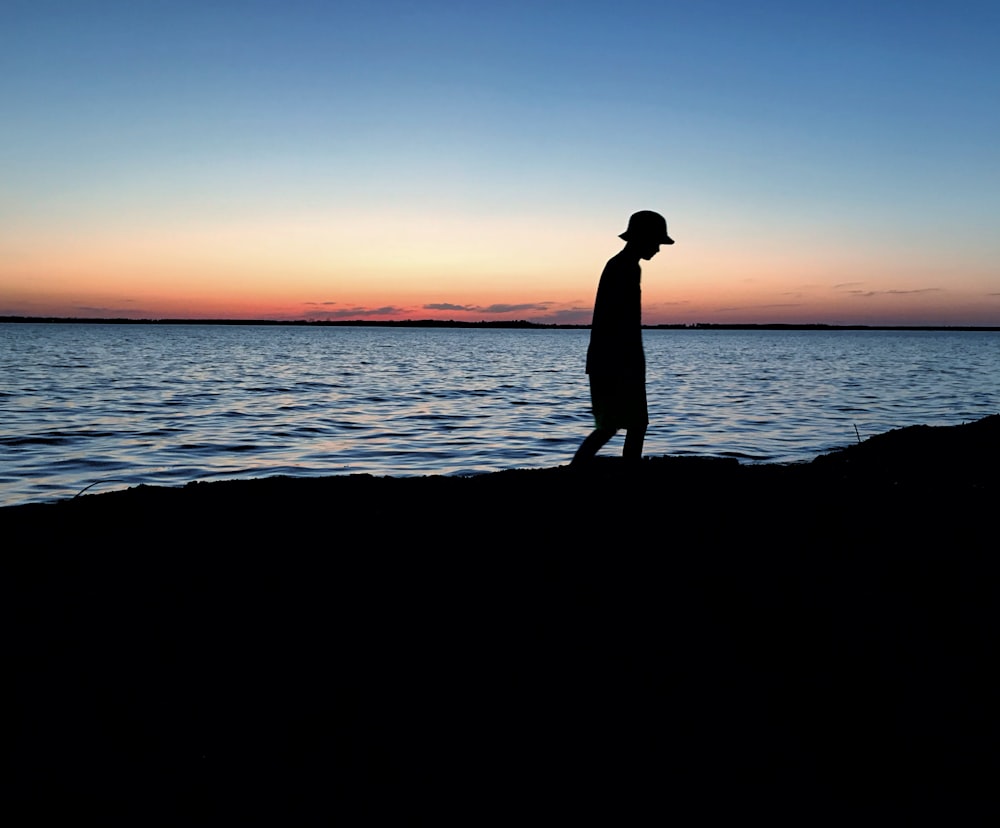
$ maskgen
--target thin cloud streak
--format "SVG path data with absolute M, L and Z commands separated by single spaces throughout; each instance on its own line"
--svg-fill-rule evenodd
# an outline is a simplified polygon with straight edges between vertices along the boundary
M 447 303 L 435 303 L 422 305 L 425 310 L 446 310 L 492 314 L 504 314 L 531 311 L 546 312 L 555 303 L 547 302 L 542 303 L 532 303 L 510 304 L 499 303 L 486 306 L 466 305 L 458 305 Z
M 923 288 L 921 289 L 903 289 L 873 290 L 866 291 L 854 290 L 848 291 L 849 294 L 862 297 L 873 297 L 889 295 L 910 295 L 943 292 L 942 288 Z
M 356 306 L 334 310 L 316 310 L 308 312 L 309 317 L 315 319 L 344 319 L 377 317 L 388 317 L 396 315 L 405 314 L 406 310 L 393 306 L 385 306 L 377 308 L 369 308 Z

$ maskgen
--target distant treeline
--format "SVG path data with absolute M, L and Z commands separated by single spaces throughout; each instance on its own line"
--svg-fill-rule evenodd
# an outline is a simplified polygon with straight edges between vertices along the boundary
M 537 329 L 588 329 L 588 324 L 553 324 L 533 322 L 526 320 L 496 321 L 418 320 L 373 321 L 369 320 L 294 320 L 184 319 L 146 319 L 0 316 L 0 323 L 116 324 L 133 325 L 239 325 L 262 326 L 331 327 L 458 328 Z M 643 325 L 644 329 L 721 330 L 833 330 L 1000 331 L 1000 326 L 916 326 L 801 324 L 775 323 L 758 324 L 742 323 L 691 323 L 675 324 Z

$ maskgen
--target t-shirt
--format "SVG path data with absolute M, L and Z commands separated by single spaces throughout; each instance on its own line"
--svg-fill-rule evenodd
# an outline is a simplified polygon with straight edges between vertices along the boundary
M 641 317 L 641 269 L 638 263 L 624 257 L 620 253 L 608 261 L 602 273 L 596 297 L 586 364 L 587 374 L 613 375 L 623 379 L 645 379 L 645 361 L 642 340 Z

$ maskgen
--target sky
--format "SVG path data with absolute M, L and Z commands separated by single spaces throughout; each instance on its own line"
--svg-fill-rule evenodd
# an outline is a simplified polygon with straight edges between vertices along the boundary
M 329 0 L 0 0 L 0 315 L 81 317 L 360 320 L 441 319 L 587 324 L 601 270 L 634 210 L 661 211 L 676 242 L 643 265 L 643 319 L 646 324 L 749 323 L 900 325 L 1000 325 L 1000 7 L 996 0 L 840 0 L 692 0 L 631 3 Z

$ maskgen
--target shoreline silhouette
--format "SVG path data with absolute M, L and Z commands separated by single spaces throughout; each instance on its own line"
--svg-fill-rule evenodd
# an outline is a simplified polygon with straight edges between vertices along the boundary
M 145 318 L 137 319 L 117 317 L 95 318 L 73 317 L 56 317 L 0 316 L 0 323 L 17 324 L 29 323 L 62 324 L 179 325 L 225 325 L 319 327 L 402 327 L 544 329 L 590 329 L 590 323 L 573 324 L 536 322 L 528 320 L 473 321 L 425 319 L 379 320 L 356 319 L 352 320 L 297 320 L 202 318 Z M 875 330 L 902 331 L 1000 331 L 1000 326 L 962 325 L 882 325 L 803 323 L 678 323 L 674 324 L 642 324 L 642 330 L 767 330 L 822 331 L 839 330 L 852 331 Z
M 775 814 L 848 816 L 872 805 L 883 815 L 959 815 L 980 804 L 992 814 L 998 683 L 990 669 L 1000 637 L 996 600 L 995 504 L 1000 486 L 1000 415 L 962 425 L 897 429 L 801 465 L 756 466 L 709 458 L 646 457 L 638 466 L 603 457 L 585 469 L 510 470 L 472 477 L 391 478 L 366 475 L 208 482 L 173 488 L 145 487 L 0 509 L 9 684 L 7 802 L 44 814 L 69 802 L 75 814 L 124 814 L 148 823 L 191 816 L 402 819 L 514 816 L 528 808 L 564 816 L 651 814 L 745 815 L 748 805 Z M 626 503 L 645 517 L 624 528 L 628 543 L 606 547 L 580 510 Z

